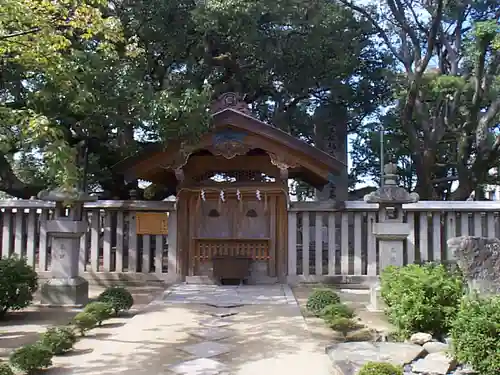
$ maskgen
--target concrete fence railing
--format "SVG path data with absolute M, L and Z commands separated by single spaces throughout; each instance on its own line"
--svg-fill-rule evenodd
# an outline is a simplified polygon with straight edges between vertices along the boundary
M 80 240 L 80 273 L 89 279 L 162 280 L 177 280 L 177 214 L 174 202 L 118 201 L 98 201 L 85 204 L 85 219 L 89 222 L 88 230 Z M 372 226 L 378 219 L 378 205 L 357 201 L 350 201 L 345 204 L 345 209 L 338 210 L 323 202 L 293 202 L 288 211 L 288 276 L 299 281 L 320 281 L 326 278 L 336 278 L 345 280 L 377 277 L 379 273 L 378 241 L 372 233 Z M 462 235 L 470 235 L 500 238 L 500 201 L 447 202 L 441 201 L 422 201 L 418 203 L 403 205 L 404 219 L 412 229 L 404 245 L 404 263 L 453 260 L 446 247 L 446 239 Z M 0 200 L 0 253 L 3 258 L 14 253 L 26 258 L 42 277 L 48 277 L 51 264 L 51 242 L 45 227 L 53 212 L 54 204 L 37 200 Z M 136 216 L 138 212 L 159 212 L 168 213 L 168 235 L 139 235 L 136 230 Z
M 336 210 L 320 202 L 304 202 L 293 204 L 288 212 L 289 238 L 288 275 L 304 281 L 319 281 L 326 278 L 341 279 L 359 279 L 376 277 L 379 273 L 379 252 L 377 240 L 372 233 L 372 226 L 378 219 L 378 204 L 372 204 L 359 201 L 346 202 L 346 209 Z M 446 240 L 453 237 L 467 235 L 490 237 L 500 237 L 500 202 L 484 201 L 467 201 L 457 202 L 435 201 L 423 201 L 416 203 L 403 205 L 404 221 L 410 225 L 411 231 L 404 245 L 404 264 L 426 261 L 452 261 L 453 256 L 447 251 Z
M 171 277 L 175 279 L 176 269 L 176 212 L 173 202 L 115 201 L 98 201 L 85 204 L 84 218 L 88 221 L 88 230 L 82 237 L 80 243 L 80 258 L 79 265 L 80 273 L 89 278 L 106 279 L 137 279 L 137 273 L 142 275 L 138 278 L 166 280 Z M 35 200 L 2 200 L 0 204 L 0 244 L 1 256 L 5 257 L 14 253 L 20 256 L 26 257 L 28 263 L 33 266 L 42 277 L 47 276 L 51 266 L 51 242 L 46 230 L 46 222 L 50 219 L 54 209 L 54 203 Z M 137 212 L 161 212 L 168 213 L 169 235 L 139 235 L 136 231 L 136 216 Z

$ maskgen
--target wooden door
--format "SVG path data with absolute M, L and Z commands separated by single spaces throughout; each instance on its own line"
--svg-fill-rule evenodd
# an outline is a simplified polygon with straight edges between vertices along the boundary
M 192 216 L 196 231 L 195 235 L 197 238 L 216 239 L 230 238 L 234 237 L 234 221 L 233 217 L 234 205 L 232 201 L 221 203 L 217 200 L 207 200 L 203 202 L 197 202 L 196 214 Z
M 271 235 L 273 231 L 270 227 L 271 219 L 271 213 L 270 206 L 262 201 L 246 199 L 239 201 L 231 198 L 222 203 L 217 199 L 209 199 L 203 201 L 191 199 L 189 220 L 190 248 L 188 260 L 189 264 L 188 275 L 197 275 L 199 272 L 215 253 L 225 255 L 234 255 L 249 256 L 256 260 L 268 261 L 270 253 Z
M 252 252 L 254 259 L 268 261 L 268 275 L 281 277 L 286 275 L 287 255 L 287 224 L 286 197 L 281 194 L 270 195 L 265 202 L 251 199 L 244 199 L 240 202 L 235 199 L 229 199 L 222 203 L 217 199 L 209 199 L 202 201 L 196 196 L 192 196 L 189 200 L 189 213 L 186 218 L 186 226 L 178 229 L 185 236 L 188 249 L 185 259 L 187 275 L 196 275 L 201 262 L 208 261 L 214 249 L 221 249 L 229 254 Z M 200 241 L 205 242 L 205 257 L 200 255 Z

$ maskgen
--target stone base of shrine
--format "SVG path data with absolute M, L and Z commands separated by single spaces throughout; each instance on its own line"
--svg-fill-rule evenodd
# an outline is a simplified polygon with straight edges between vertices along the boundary
M 41 290 L 41 304 L 51 306 L 81 307 L 88 303 L 89 299 L 89 285 L 87 281 L 81 277 L 75 277 L 77 278 L 61 279 L 52 278 L 42 285 Z

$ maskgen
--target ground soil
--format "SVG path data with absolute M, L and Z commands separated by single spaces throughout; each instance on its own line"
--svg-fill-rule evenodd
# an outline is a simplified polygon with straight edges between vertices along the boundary
M 81 309 L 44 307 L 39 305 L 39 295 L 37 294 L 34 299 L 34 303 L 29 307 L 20 311 L 16 311 L 8 312 L 6 316 L 0 321 L 0 360 L 6 360 L 12 351 L 24 345 L 36 342 L 40 336 L 48 327 L 62 325 L 67 325 L 72 319 Z M 163 291 L 163 287 L 135 287 L 128 287 L 134 298 L 134 305 L 132 309 L 126 316 L 129 317 L 139 312 L 153 300 L 157 295 Z M 104 287 L 91 286 L 89 290 L 89 298 L 96 298 L 104 289 Z M 121 322 L 113 322 L 115 327 Z M 106 328 L 112 328 L 109 322 Z
M 340 295 L 341 302 L 345 303 L 353 308 L 362 325 L 380 332 L 392 332 L 394 329 L 388 321 L 383 313 L 379 312 L 374 312 L 368 311 L 366 307 L 369 302 L 369 291 L 365 289 L 347 289 L 337 288 L 331 285 L 315 284 L 301 284 L 292 288 L 294 294 L 300 307 L 308 328 L 311 333 L 315 338 L 324 342 L 330 342 L 335 338 L 336 334 L 325 324 L 323 320 L 312 315 L 306 308 L 307 299 L 314 289 L 321 288 L 332 288 Z

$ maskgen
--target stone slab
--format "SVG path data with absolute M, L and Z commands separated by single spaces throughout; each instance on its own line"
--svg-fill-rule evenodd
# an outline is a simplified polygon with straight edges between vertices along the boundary
M 166 303 L 179 304 L 184 304 L 188 303 L 197 304 L 205 304 L 213 307 L 222 308 L 229 308 L 240 307 L 244 305 L 272 305 L 293 304 L 296 303 L 289 287 L 286 294 L 283 286 L 214 286 L 181 284 L 170 288 L 164 295 L 163 299 Z
M 210 314 L 211 315 L 214 317 L 219 318 L 223 318 L 236 315 L 238 314 L 238 311 L 232 310 L 228 310 L 223 309 L 219 310 Z
M 423 347 L 427 352 L 428 353 L 432 353 L 443 352 L 449 349 L 449 345 L 447 344 L 435 341 L 431 341 L 424 344 Z
M 445 375 L 456 367 L 456 362 L 451 358 L 443 353 L 436 352 L 438 353 L 432 353 L 423 358 L 418 359 L 415 363 L 412 364 L 412 371 L 416 373 L 428 374 Z
M 89 299 L 89 285 L 87 281 L 80 277 L 69 279 L 51 279 L 42 285 L 40 290 L 41 294 L 41 304 L 51 306 L 66 306 L 71 307 L 78 306 L 82 306 L 88 303 Z
M 214 318 L 211 318 L 200 321 L 200 325 L 207 327 L 216 328 L 224 327 L 229 325 L 233 323 L 233 321 L 225 318 L 224 319 Z
M 206 305 L 218 308 L 233 308 L 240 307 L 244 305 L 243 301 L 209 301 L 211 302 L 207 302 Z
M 423 345 L 428 342 L 432 341 L 432 335 L 428 333 L 418 332 L 413 334 L 412 334 L 409 340 L 412 344 Z
M 182 362 L 168 367 L 170 371 L 178 374 L 185 375 L 220 375 L 228 370 L 227 366 L 218 361 L 208 358 L 198 358 L 193 360 Z
M 215 341 L 223 339 L 234 335 L 234 332 L 230 330 L 222 328 L 205 328 L 197 330 L 191 331 L 190 330 L 189 334 L 206 340 Z
M 342 375 L 352 375 L 357 374 L 360 368 L 367 362 L 383 362 L 390 363 L 397 366 L 402 366 L 411 362 L 423 354 L 424 350 L 421 346 L 407 343 L 377 342 L 373 343 L 369 342 L 345 342 L 343 343 L 336 343 L 326 348 L 325 350 L 332 363 L 334 368 Z
M 232 348 L 230 345 L 224 344 L 219 343 L 211 341 L 205 341 L 203 342 L 186 346 L 179 348 L 179 349 L 188 353 L 196 357 L 203 358 L 208 358 L 213 357 L 230 352 Z

